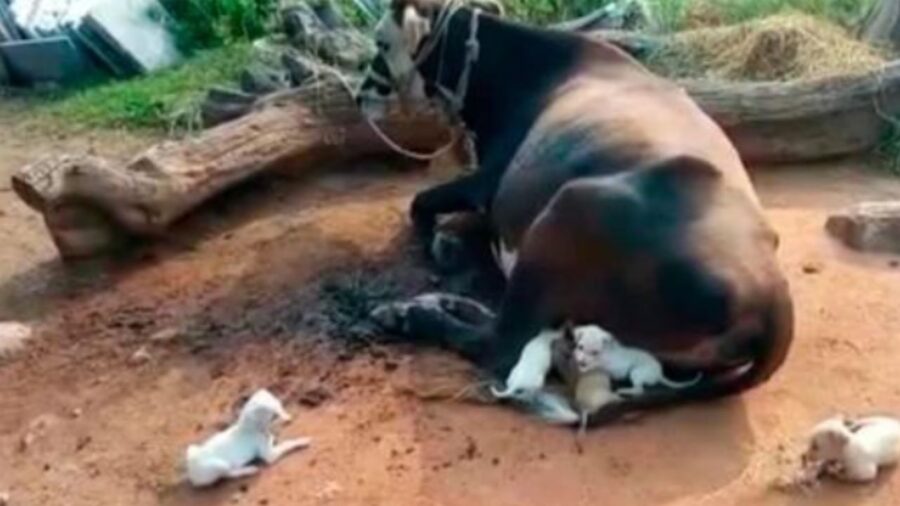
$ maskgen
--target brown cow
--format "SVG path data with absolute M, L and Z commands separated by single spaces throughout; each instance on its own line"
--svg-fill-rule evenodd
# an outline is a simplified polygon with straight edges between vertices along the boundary
M 618 47 L 578 35 L 524 26 L 475 9 L 432 0 L 395 0 L 376 31 L 379 52 L 358 97 L 363 110 L 376 115 L 383 100 L 428 98 L 442 102 L 473 133 L 480 166 L 476 172 L 419 194 L 412 205 L 412 218 L 423 239 L 448 242 L 433 230 L 437 215 L 463 211 L 483 212 L 489 219 L 496 238 L 494 249 L 508 282 L 497 320 L 488 328 L 467 326 L 435 305 L 403 305 L 401 327 L 412 336 L 430 334 L 504 378 L 526 343 L 546 328 L 557 328 L 567 321 L 602 325 L 626 345 L 650 351 L 669 367 L 704 372 L 703 381 L 683 390 L 660 390 L 610 406 L 597 415 L 600 421 L 633 409 L 734 394 L 766 381 L 785 361 L 794 333 L 790 291 L 776 261 L 777 236 L 766 220 L 738 153 L 719 127 L 676 85 L 652 74 Z

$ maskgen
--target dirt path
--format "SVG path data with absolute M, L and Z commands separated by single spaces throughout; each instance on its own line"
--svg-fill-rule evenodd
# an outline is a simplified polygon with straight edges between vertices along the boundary
M 411 194 L 437 175 L 361 167 L 304 181 L 269 179 L 228 195 L 179 225 L 172 238 L 113 263 L 63 267 L 57 263 L 40 221 L 0 189 L 0 320 L 33 321 L 40 331 L 23 355 L 0 365 L 0 491 L 9 490 L 12 506 L 181 505 L 504 505 L 795 504 L 900 504 L 900 479 L 894 476 L 862 488 L 826 486 L 809 499 L 768 490 L 767 486 L 792 442 L 815 421 L 836 411 L 900 410 L 900 384 L 895 380 L 900 351 L 900 271 L 889 258 L 861 258 L 841 251 L 826 240 L 821 227 L 829 209 L 866 198 L 900 198 L 900 182 L 848 163 L 829 167 L 783 168 L 756 174 L 761 194 L 783 241 L 782 261 L 792 281 L 798 309 L 797 343 L 787 365 L 770 384 L 739 399 L 653 414 L 636 423 L 591 433 L 585 454 L 577 454 L 570 431 L 546 427 L 508 410 L 463 404 L 424 402 L 405 393 L 436 368 L 458 363 L 439 353 L 402 347 L 368 347 L 356 351 L 315 331 L 320 279 L 365 268 L 374 275 L 389 273 L 408 255 L 405 212 Z M 179 481 L 182 450 L 227 420 L 236 400 L 258 386 L 268 386 L 287 399 L 295 419 L 284 432 L 314 437 L 313 448 L 290 457 L 256 479 L 194 494 Z M 17 166 L 47 151 L 89 146 L 88 138 L 37 139 L 0 120 L 0 185 Z M 105 134 L 92 141 L 100 155 L 130 154 L 147 140 Z M 428 276 L 418 270 L 399 283 L 404 291 L 423 286 Z M 142 365 L 131 361 L 135 351 L 146 346 L 152 359 Z M 150 338 L 165 329 L 179 329 L 172 341 L 157 342 Z

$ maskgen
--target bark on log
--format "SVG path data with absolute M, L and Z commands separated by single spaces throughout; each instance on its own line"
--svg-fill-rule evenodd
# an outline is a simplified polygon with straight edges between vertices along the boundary
M 318 166 L 360 157 L 390 154 L 390 150 L 361 118 L 347 90 L 338 84 L 319 84 L 282 94 L 243 118 L 207 131 L 197 137 L 178 142 L 165 142 L 150 149 L 121 168 L 92 156 L 66 156 L 44 159 L 21 169 L 12 179 L 13 189 L 28 205 L 42 214 L 59 251 L 63 258 L 92 256 L 114 249 L 130 236 L 153 236 L 164 232 L 170 224 L 211 197 L 263 171 L 289 168 L 293 172 L 309 171 Z M 394 139 L 406 147 L 426 151 L 433 150 L 451 138 L 436 114 L 422 113 L 414 116 L 392 115 L 380 125 Z

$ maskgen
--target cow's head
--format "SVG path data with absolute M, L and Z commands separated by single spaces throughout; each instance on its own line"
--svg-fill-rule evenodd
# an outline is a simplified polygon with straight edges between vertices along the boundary
M 423 75 L 420 65 L 434 47 L 435 38 L 445 34 L 449 18 L 462 3 L 457 0 L 392 0 L 390 6 L 376 26 L 374 35 L 377 52 L 357 93 L 356 99 L 363 112 L 375 119 L 383 116 L 388 105 L 394 101 L 411 102 L 427 100 L 426 89 L 427 76 Z M 502 15 L 502 7 L 490 0 L 479 0 L 466 2 L 474 7 Z

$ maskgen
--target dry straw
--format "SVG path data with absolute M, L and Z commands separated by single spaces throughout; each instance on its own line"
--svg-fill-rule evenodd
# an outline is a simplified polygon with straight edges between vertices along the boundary
M 674 35 L 669 43 L 652 58 L 649 64 L 655 70 L 670 77 L 757 81 L 811 79 L 867 72 L 880 67 L 887 60 L 885 52 L 854 39 L 846 30 L 823 19 L 801 14 L 784 14 L 731 26 L 687 31 Z

